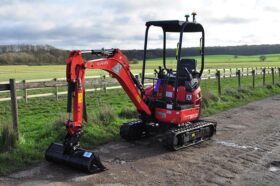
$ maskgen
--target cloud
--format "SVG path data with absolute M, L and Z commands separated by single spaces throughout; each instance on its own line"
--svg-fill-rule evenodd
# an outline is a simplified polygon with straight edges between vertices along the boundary
M 278 18 L 280 14 L 278 7 L 280 7 L 278 0 L 249 0 L 245 1 L 239 0 L 194 1 L 184 0 L 177 1 L 171 0 L 143 0 L 139 1 L 119 0 L 82 0 L 78 1 L 68 0 L 44 0 L 40 1 L 28 0 L 1 0 L 0 9 L 0 44 L 49 44 L 58 47 L 70 49 L 77 48 L 85 48 L 116 47 L 124 49 L 132 48 L 137 48 L 142 49 L 144 44 L 145 22 L 151 20 L 178 19 L 183 20 L 185 14 L 194 11 L 198 13 L 197 20 L 203 23 L 206 31 L 206 45 L 227 45 L 246 44 L 246 42 L 254 44 L 273 43 L 280 41 L 279 30 L 280 32 Z M 149 47 L 154 48 L 158 48 L 162 46 L 162 31 L 152 28 L 149 37 L 151 40 Z M 177 35 L 170 37 L 169 47 L 176 46 L 176 41 Z M 265 25 L 269 25 L 269 31 Z
M 239 17 L 235 17 L 227 16 L 226 17 L 220 18 L 209 18 L 207 21 L 211 23 L 222 24 L 240 24 L 249 23 L 256 20 L 252 19 Z
M 266 11 L 278 13 L 280 12 L 280 9 L 276 7 L 269 6 L 265 6 L 267 7 L 264 7 L 265 12 Z

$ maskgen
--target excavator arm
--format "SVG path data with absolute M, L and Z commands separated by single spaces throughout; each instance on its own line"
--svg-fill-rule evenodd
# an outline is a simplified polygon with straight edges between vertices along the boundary
M 151 112 L 149 108 L 145 103 L 140 93 L 144 93 L 144 90 L 142 86 L 133 75 L 130 70 L 130 67 L 127 59 L 125 55 L 118 49 L 114 49 L 112 52 L 112 56 L 110 57 L 94 60 L 89 61 L 85 63 L 85 67 L 89 69 L 99 69 L 104 70 L 108 72 L 112 75 L 112 77 L 116 78 L 127 94 L 139 112 L 143 112 L 148 115 L 151 115 Z
M 68 98 L 67 111 L 73 114 L 72 121 L 71 119 L 67 120 L 65 124 L 67 128 L 69 136 L 75 136 L 81 130 L 83 119 L 87 119 L 85 99 L 85 82 L 84 78 L 86 69 L 100 69 L 109 72 L 112 76 L 112 77 L 116 78 L 127 94 L 137 109 L 139 113 L 144 113 L 147 115 L 151 115 L 151 111 L 142 98 L 141 93 L 145 92 L 144 91 L 142 86 L 133 75 L 130 70 L 130 66 L 126 57 L 119 49 L 112 49 L 108 50 L 102 50 L 80 51 L 72 51 L 67 62 L 66 74 L 68 85 Z M 83 53 L 90 53 L 94 55 L 102 56 L 103 58 L 93 60 L 85 61 L 82 56 Z
M 141 95 L 144 93 L 144 89 L 137 79 L 131 73 L 128 61 L 124 54 L 118 49 L 112 49 L 108 50 L 73 51 L 72 50 L 67 61 L 66 74 L 68 85 L 68 95 L 67 112 L 69 112 L 69 118 L 65 123 L 67 131 L 63 144 L 52 143 L 47 150 L 45 156 L 46 160 L 71 166 L 75 168 L 79 168 L 87 172 L 92 173 L 102 171 L 106 169 L 104 165 L 101 162 L 99 158 L 94 152 L 82 149 L 80 147 L 79 143 L 82 132 L 83 119 L 87 122 L 85 91 L 85 69 L 100 69 L 109 72 L 113 77 L 117 79 L 129 97 L 136 107 L 139 113 L 149 115 L 151 115 L 151 111 L 144 101 Z M 93 60 L 85 61 L 82 56 L 83 53 L 89 53 L 103 58 Z

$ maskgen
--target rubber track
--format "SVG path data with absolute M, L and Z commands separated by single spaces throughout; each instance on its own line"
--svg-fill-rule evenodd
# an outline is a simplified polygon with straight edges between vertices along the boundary
M 202 142 L 209 139 L 214 135 L 216 131 L 216 127 L 217 123 L 213 121 L 210 121 L 200 120 L 196 122 L 190 122 L 181 124 L 181 127 L 173 128 L 175 129 L 170 129 L 165 135 L 164 145 L 168 148 L 172 150 L 177 150 L 191 146 Z M 212 127 L 213 131 L 211 136 L 207 138 L 202 138 L 198 141 L 195 141 L 192 143 L 185 144 L 181 146 L 174 146 L 173 141 L 175 136 L 176 136 L 183 133 L 192 133 L 190 132 L 206 127 Z

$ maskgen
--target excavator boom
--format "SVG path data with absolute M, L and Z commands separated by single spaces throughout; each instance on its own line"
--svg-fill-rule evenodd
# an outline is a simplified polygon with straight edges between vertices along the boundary
M 126 57 L 119 49 L 115 49 L 114 51 L 113 49 L 113 56 L 111 57 L 94 60 L 87 61 L 85 64 L 85 68 L 90 69 L 99 69 L 104 70 L 108 72 L 112 75 L 112 77 L 116 78 L 131 100 L 132 101 L 139 112 L 143 112 L 148 115 L 151 115 L 151 111 L 142 98 L 141 94 L 142 85 L 138 82 L 137 81 L 133 75 L 130 70 L 130 67 L 128 61 Z
M 46 152 L 46 159 L 53 162 L 66 164 L 75 167 L 77 167 L 83 170 L 91 173 L 101 171 L 105 169 L 100 160 L 93 152 L 84 150 L 79 148 L 79 140 L 82 134 L 83 119 L 87 121 L 85 91 L 85 69 L 100 69 L 108 72 L 115 78 L 116 78 L 136 107 L 138 112 L 147 116 L 151 115 L 151 111 L 144 101 L 141 95 L 144 91 L 143 87 L 131 72 L 127 58 L 119 49 L 112 49 L 108 50 L 73 51 L 72 50 L 67 61 L 66 74 L 68 85 L 68 95 L 67 112 L 72 113 L 72 119 L 70 118 L 64 123 L 67 129 L 67 133 L 63 145 L 55 143 L 51 144 Z M 83 53 L 90 53 L 93 55 L 101 56 L 102 58 L 93 60 L 85 61 L 82 56 Z
M 71 112 L 71 109 L 73 109 L 73 120 L 69 120 L 65 123 L 70 127 L 68 131 L 71 135 L 77 132 L 75 128 L 79 128 L 82 126 L 83 118 L 86 119 L 85 102 L 85 95 L 84 97 L 85 89 L 85 84 L 84 77 L 86 69 L 98 69 L 106 71 L 118 80 L 118 81 L 137 109 L 139 113 L 144 113 L 147 115 L 151 115 L 151 111 L 142 98 L 141 94 L 143 88 L 130 71 L 130 67 L 127 59 L 125 55 L 118 49 L 110 49 L 110 54 L 106 49 L 103 54 L 100 50 L 94 50 L 88 51 L 92 54 L 102 56 L 103 58 L 93 60 L 85 61 L 81 55 L 86 52 L 78 51 L 72 51 L 68 60 L 67 65 L 67 69 L 66 73 L 67 79 L 69 85 L 68 100 L 68 112 Z M 75 103 L 72 105 L 72 101 Z

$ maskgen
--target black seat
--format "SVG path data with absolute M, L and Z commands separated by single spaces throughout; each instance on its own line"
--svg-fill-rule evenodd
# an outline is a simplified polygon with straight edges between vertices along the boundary
M 181 59 L 178 65 L 178 73 L 179 77 L 185 77 L 188 79 L 186 80 L 191 80 L 192 77 L 189 77 L 189 75 L 186 70 L 186 69 L 191 73 L 189 74 L 193 74 L 196 70 L 196 63 L 195 59 L 193 59 L 185 58 Z
M 179 79 L 178 84 L 181 85 L 185 85 L 185 87 L 187 91 L 191 91 L 195 89 L 199 86 L 200 81 L 199 74 L 200 73 L 196 72 L 196 61 L 195 59 L 191 59 L 185 58 L 187 59 L 181 59 L 178 65 L 179 65 L 178 71 Z

